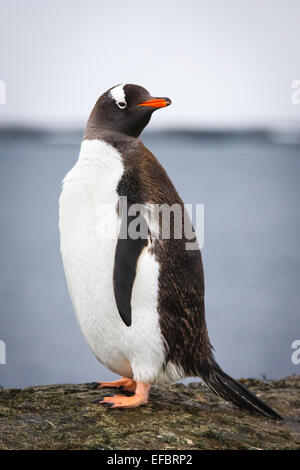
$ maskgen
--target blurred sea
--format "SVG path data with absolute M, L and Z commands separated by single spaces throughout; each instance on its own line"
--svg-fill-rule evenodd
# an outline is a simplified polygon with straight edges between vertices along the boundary
M 205 203 L 205 243 L 202 251 L 206 281 L 206 313 L 211 342 L 215 347 L 216 358 L 226 371 L 236 377 L 265 375 L 270 379 L 300 372 L 300 367 L 291 363 L 291 343 L 300 337 L 300 210 L 300 145 L 275 139 L 263 132 L 227 133 L 166 132 L 144 134 L 143 141 L 158 158 L 175 184 L 185 203 Z M 66 286 L 59 250 L 58 215 L 58 199 L 63 177 L 77 159 L 82 133 L 72 132 L 65 133 L 20 131 L 0 132 L 0 217 L 1 222 L 0 273 L 0 339 L 5 341 L 7 349 L 7 365 L 0 365 L 0 385 L 7 387 L 20 387 L 37 384 L 90 381 L 113 378 L 114 374 L 99 364 L 90 351 L 76 323 Z

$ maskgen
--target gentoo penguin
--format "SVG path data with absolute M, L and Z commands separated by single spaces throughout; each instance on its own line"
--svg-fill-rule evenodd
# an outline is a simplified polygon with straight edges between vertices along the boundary
M 100 96 L 89 117 L 82 142 L 78 161 L 64 179 L 60 202 L 60 222 L 61 250 L 67 282 L 77 320 L 90 347 L 98 360 L 108 368 L 123 377 L 113 382 L 97 382 L 97 388 L 113 387 L 132 392 L 131 396 L 116 395 L 103 397 L 98 403 L 114 408 L 129 408 L 147 404 L 151 384 L 170 383 L 189 376 L 199 376 L 216 394 L 240 407 L 274 418 L 279 418 L 278 414 L 238 382 L 226 374 L 215 361 L 206 326 L 204 303 L 204 278 L 200 248 L 187 249 L 188 237 L 183 233 L 180 239 L 175 233 L 175 223 L 168 236 L 162 237 L 162 217 L 151 216 L 154 207 L 182 207 L 181 226 L 186 218 L 183 203 L 165 171 L 154 156 L 143 144 L 139 137 L 155 110 L 171 105 L 170 98 L 154 98 L 141 86 L 126 84 L 113 87 Z M 138 207 L 134 214 L 129 211 L 134 206 Z M 130 232 L 130 224 L 137 229 Z

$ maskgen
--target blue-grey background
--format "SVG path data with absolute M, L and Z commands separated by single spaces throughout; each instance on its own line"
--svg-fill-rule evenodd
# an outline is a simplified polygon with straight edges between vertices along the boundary
M 113 374 L 98 363 L 90 351 L 76 323 L 67 290 L 59 252 L 58 215 L 58 199 L 63 176 L 76 161 L 84 123 L 98 95 L 114 84 L 128 82 L 144 85 L 154 94 L 171 96 L 173 105 L 156 113 L 143 140 L 165 167 L 185 202 L 205 204 L 205 241 L 203 256 L 206 281 L 206 303 L 208 327 L 217 358 L 226 371 L 237 377 L 266 375 L 269 379 L 299 372 L 299 367 L 291 362 L 291 343 L 300 337 L 299 307 L 300 303 L 300 217 L 299 213 L 300 179 L 300 106 L 291 103 L 292 82 L 300 78 L 300 57 L 297 52 L 300 36 L 298 24 L 300 6 L 298 1 L 220 0 L 175 2 L 140 2 L 64 0 L 9 0 L 0 0 L 0 79 L 6 83 L 6 105 L 0 105 L 0 212 L 1 234 L 0 259 L 0 339 L 5 341 L 7 349 L 7 365 L 0 365 L 0 384 L 6 387 L 112 378 Z

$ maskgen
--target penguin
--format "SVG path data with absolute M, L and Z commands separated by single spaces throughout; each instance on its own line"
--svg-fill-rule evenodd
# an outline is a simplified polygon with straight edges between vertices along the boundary
M 143 87 L 132 84 L 118 84 L 101 95 L 91 112 L 85 129 L 78 160 L 64 178 L 59 203 L 60 246 L 67 284 L 78 323 L 91 349 L 98 360 L 122 378 L 112 382 L 95 382 L 94 388 L 111 388 L 131 392 L 131 396 L 119 394 L 102 397 L 97 403 L 112 408 L 131 408 L 147 404 L 152 384 L 169 384 L 187 377 L 200 377 L 217 395 L 239 407 L 272 418 L 280 418 L 279 414 L 221 369 L 215 359 L 205 320 L 204 277 L 201 254 L 194 232 L 192 238 L 196 244 L 193 249 L 187 249 L 187 242 L 192 239 L 183 233 L 181 237 L 176 236 L 175 223 L 168 236 L 162 237 L 162 223 L 152 207 L 176 207 L 183 210 L 178 218 L 171 214 L 171 222 L 176 220 L 179 227 L 185 223 L 192 230 L 192 224 L 184 210 L 184 204 L 164 169 L 155 157 L 143 144 L 139 137 L 155 110 L 170 106 L 171 100 L 166 97 L 154 97 Z

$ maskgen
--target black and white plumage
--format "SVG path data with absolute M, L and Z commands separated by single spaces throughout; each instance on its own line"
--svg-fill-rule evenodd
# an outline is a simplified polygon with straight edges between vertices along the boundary
M 171 104 L 169 98 L 152 98 L 146 89 L 135 85 L 119 85 L 109 90 L 99 98 L 89 118 L 77 163 L 65 177 L 60 202 L 60 221 L 61 249 L 67 281 L 77 319 L 90 347 L 99 361 L 111 370 L 127 378 L 132 378 L 137 386 L 136 395 L 143 396 L 144 401 L 135 401 L 132 406 L 145 403 L 151 384 L 173 382 L 187 376 L 201 376 L 213 391 L 225 399 L 250 410 L 255 410 L 267 416 L 278 417 L 277 413 L 252 394 L 247 389 L 223 372 L 214 359 L 206 328 L 204 302 L 204 277 L 200 250 L 186 250 L 186 238 L 176 239 L 171 231 L 171 239 L 160 239 L 160 225 L 154 223 L 149 214 L 149 206 L 165 204 L 169 206 L 176 204 L 183 208 L 183 204 L 167 174 L 153 155 L 144 146 L 138 137 L 149 121 L 154 110 Z M 139 204 L 141 208 L 141 222 L 146 225 L 147 238 L 125 239 L 119 238 L 120 231 L 124 231 L 135 217 L 128 215 L 128 208 L 133 204 Z M 116 401 L 112 399 L 104 402 L 114 407 L 122 406 L 122 400 Z M 123 211 L 119 203 L 123 196 L 127 198 L 127 210 Z M 139 384 L 149 385 L 146 391 L 140 392 Z

